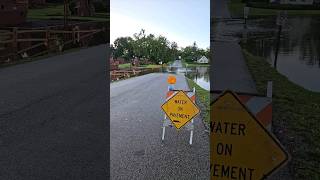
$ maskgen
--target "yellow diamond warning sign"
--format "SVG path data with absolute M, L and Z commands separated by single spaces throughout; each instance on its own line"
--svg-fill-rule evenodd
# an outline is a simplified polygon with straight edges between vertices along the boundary
M 211 117 L 210 128 L 211 132 L 210 139 L 210 166 L 211 180 L 237 179 L 240 180 L 259 180 L 265 178 L 276 170 L 288 160 L 288 155 L 276 138 L 266 130 L 262 124 L 251 114 L 234 93 L 230 91 L 226 91 L 211 104 Z
M 161 107 L 168 117 L 172 122 L 177 129 L 179 129 L 183 126 L 193 118 L 200 112 L 199 108 L 196 106 L 184 91 L 178 91 L 178 92 L 165 102 Z

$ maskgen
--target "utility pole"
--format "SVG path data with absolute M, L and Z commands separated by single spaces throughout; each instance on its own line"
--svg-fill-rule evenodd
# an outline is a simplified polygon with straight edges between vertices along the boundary
M 282 25 L 278 25 L 279 28 L 278 29 L 277 41 L 276 48 L 275 56 L 274 61 L 274 68 L 278 69 L 277 68 L 277 62 L 278 54 L 280 43 L 281 33 L 282 29 Z
M 277 42 L 276 46 L 276 50 L 274 59 L 274 63 L 273 67 L 277 69 L 277 65 L 278 55 L 280 45 L 281 35 L 283 25 L 285 24 L 287 19 L 287 15 L 286 11 L 280 11 L 278 15 L 277 21 L 278 29 Z

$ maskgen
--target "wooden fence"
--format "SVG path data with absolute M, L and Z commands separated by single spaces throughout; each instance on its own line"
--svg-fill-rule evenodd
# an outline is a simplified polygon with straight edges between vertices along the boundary
M 78 25 L 74 25 L 66 30 L 57 26 L 53 27 L 40 28 L 36 29 L 29 29 L 13 28 L 10 30 L 0 30 L 0 63 L 8 63 L 11 61 L 47 54 L 51 52 L 60 52 L 71 47 L 79 47 L 88 46 L 89 41 L 98 33 L 106 33 L 106 27 L 98 28 L 86 27 L 85 29 Z
M 120 70 L 116 70 L 110 71 L 110 79 L 111 81 L 115 81 L 118 80 L 132 77 L 146 74 L 155 72 L 159 72 L 160 70 L 160 68 L 138 68 L 136 69 L 132 69 Z

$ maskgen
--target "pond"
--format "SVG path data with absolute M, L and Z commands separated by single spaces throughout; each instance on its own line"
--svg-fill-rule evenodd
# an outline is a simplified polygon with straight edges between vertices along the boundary
M 275 59 L 278 29 L 276 25 L 276 18 L 274 17 L 259 19 L 251 19 L 248 21 L 247 28 L 245 29 L 242 22 L 235 22 L 224 23 L 219 25 L 223 30 L 219 30 L 218 37 L 221 39 L 241 40 L 242 47 L 255 55 L 265 57 L 272 67 L 276 64 L 277 71 L 286 76 L 291 81 L 309 90 L 313 91 L 320 92 L 320 35 L 319 31 L 320 27 L 320 17 L 312 16 L 307 17 L 289 17 L 287 22 L 282 29 L 277 58 L 277 62 L 275 63 Z
M 195 82 L 196 83 L 201 87 L 206 90 L 210 91 L 209 71 L 209 67 L 200 66 L 192 67 L 183 67 L 181 61 L 177 60 L 170 66 L 168 66 L 167 71 L 168 72 L 179 74 L 183 74 L 184 75 Z

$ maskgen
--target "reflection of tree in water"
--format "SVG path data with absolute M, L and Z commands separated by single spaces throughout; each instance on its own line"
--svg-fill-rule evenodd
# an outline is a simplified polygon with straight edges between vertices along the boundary
M 193 68 L 188 68 L 192 71 L 190 72 L 188 72 L 187 75 L 190 79 L 196 80 L 198 77 L 199 79 L 202 78 L 207 82 L 209 82 L 209 72 L 208 67 L 195 67 Z
M 303 62 L 308 65 L 313 66 L 318 64 L 319 62 L 319 56 L 320 50 L 319 52 L 320 44 L 320 37 L 318 32 L 317 31 L 318 27 L 320 24 L 318 23 L 316 18 L 312 18 L 309 17 L 305 18 L 295 18 L 290 21 L 291 23 L 292 29 L 289 34 L 290 40 L 288 41 L 293 44 L 291 48 L 295 50 L 294 51 L 298 56 L 300 61 Z
M 288 26 L 284 28 L 284 30 L 282 33 L 280 45 L 279 53 L 286 55 L 295 56 L 302 62 L 305 64 L 312 66 L 316 65 L 320 68 L 320 35 L 318 31 L 320 27 L 320 18 L 314 17 L 305 17 L 303 18 L 290 18 L 288 21 Z M 270 63 L 273 61 L 274 57 L 276 42 L 276 38 L 277 32 L 265 32 L 261 33 L 252 33 L 248 35 L 249 38 L 247 42 L 243 45 L 247 50 L 255 55 L 264 57 L 268 59 Z M 266 28 L 266 24 L 261 24 L 260 22 L 259 27 Z M 266 21 L 267 25 L 270 25 L 270 21 Z

